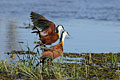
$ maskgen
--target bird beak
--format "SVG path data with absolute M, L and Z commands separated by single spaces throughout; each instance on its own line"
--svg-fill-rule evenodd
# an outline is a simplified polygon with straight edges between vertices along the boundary
M 68 32 L 68 37 L 67 35 L 66 39 L 70 39 L 71 37 L 71 36 Z
M 64 28 L 64 31 L 66 31 L 68 35 L 67 37 L 66 35 L 66 39 L 70 39 L 71 37 L 71 36 Z
M 70 36 L 70 34 L 68 33 L 69 38 Z

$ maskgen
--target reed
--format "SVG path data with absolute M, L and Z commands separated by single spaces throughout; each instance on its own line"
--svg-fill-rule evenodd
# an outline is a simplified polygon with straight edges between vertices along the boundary
M 16 51 L 10 52 L 14 54 L 9 54 L 9 55 L 11 59 L 9 64 L 7 59 L 3 60 L 0 61 L 0 79 L 37 79 L 43 80 L 46 79 L 58 79 L 56 80 L 62 79 L 60 80 L 67 79 L 90 79 L 95 80 L 93 79 L 98 80 L 107 79 L 120 79 L 120 66 L 117 65 L 120 63 L 120 53 L 103 53 L 99 54 L 91 53 L 79 53 L 81 54 L 73 53 L 63 53 L 63 54 L 60 58 L 60 59 L 55 60 L 48 64 L 44 64 L 44 65 L 41 64 L 37 65 L 40 61 L 39 62 L 40 52 L 38 49 L 33 55 L 33 52 L 28 48 L 29 51 L 26 52 L 26 55 L 24 51 L 23 53 L 25 54 L 18 54 L 19 53 L 18 51 L 14 52 Z M 83 58 L 80 60 L 76 60 L 76 58 L 81 58 L 79 57 Z M 22 51 L 20 52 L 22 53 Z M 69 60 L 68 58 L 69 56 Z M 70 62 L 67 62 L 68 61 Z

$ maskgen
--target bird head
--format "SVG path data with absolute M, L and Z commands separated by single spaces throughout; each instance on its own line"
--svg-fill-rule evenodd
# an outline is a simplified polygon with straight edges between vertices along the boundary
M 64 30 L 61 35 L 60 42 L 60 44 L 61 42 L 63 46 L 64 43 L 64 38 L 65 40 L 66 36 L 69 36 L 69 33 L 65 30 Z
M 57 28 L 57 32 L 60 37 L 60 32 L 65 29 L 64 28 L 62 25 L 58 25 Z
M 59 31 L 65 30 L 64 29 L 63 25 L 58 25 L 57 27 Z

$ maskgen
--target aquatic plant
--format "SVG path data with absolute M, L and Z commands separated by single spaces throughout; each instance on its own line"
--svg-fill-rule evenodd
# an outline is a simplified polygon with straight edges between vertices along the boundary
M 104 79 L 120 79 L 120 65 L 119 67 L 120 59 L 120 53 L 99 53 L 101 54 L 95 53 L 63 53 L 63 54 L 59 59 L 55 60 L 52 62 L 51 63 L 42 65 L 43 64 L 38 64 L 39 62 L 39 57 L 41 56 L 39 52 L 41 51 L 37 50 L 37 52 L 35 52 L 28 50 L 30 51 L 13 51 L 9 53 L 9 54 L 11 58 L 11 63 L 8 63 L 7 59 L 3 60 L 0 61 L 0 79 L 42 79 L 40 80 L 47 79 L 95 79 L 99 80 Z M 78 58 L 81 58 L 81 60 L 76 59 Z M 17 57 L 14 56 L 17 55 Z

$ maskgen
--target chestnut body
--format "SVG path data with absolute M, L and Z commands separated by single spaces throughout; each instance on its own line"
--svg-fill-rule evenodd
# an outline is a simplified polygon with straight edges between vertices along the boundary
M 51 50 L 48 50 L 42 53 L 43 56 L 47 58 L 52 57 L 50 58 L 54 59 L 60 56 L 61 56 L 61 55 L 63 51 L 63 47 L 61 43 L 58 44 L 49 48 L 51 48 Z
M 61 55 L 63 52 L 63 46 L 65 37 L 67 34 L 66 30 L 65 32 L 64 30 L 60 39 L 60 42 L 56 45 L 51 47 L 47 50 L 42 53 L 42 58 L 41 56 L 40 61 L 44 64 L 46 59 L 48 58 L 52 58 L 51 59 L 50 61 L 51 61 L 60 56 L 61 56 Z

